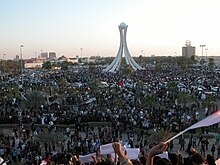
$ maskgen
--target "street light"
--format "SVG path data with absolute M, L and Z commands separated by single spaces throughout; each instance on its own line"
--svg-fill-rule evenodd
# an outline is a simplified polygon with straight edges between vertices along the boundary
M 141 50 L 141 55 L 144 60 L 143 59 L 144 64 L 146 62 L 145 59 L 145 55 L 144 50 Z
M 202 49 L 202 62 L 201 60 L 202 64 L 202 74 L 203 72 L 204 63 L 203 54 L 203 48 L 207 45 L 200 45 L 200 46 Z
M 207 60 L 207 54 L 208 48 L 205 48 L 206 52 L 206 62 Z
M 6 54 L 3 54 L 3 73 L 5 76 L 5 65 L 4 56 L 6 56 Z
M 82 59 L 82 54 L 83 48 L 80 48 L 81 53 L 81 57 Z
M 83 48 L 80 48 L 81 54 L 81 64 L 82 62 L 82 54 Z
M 22 48 L 25 46 L 21 45 L 20 46 L 20 53 L 21 67 L 21 82 L 22 84 L 21 84 L 23 88 L 23 62 L 22 59 L 23 61 L 22 54 Z
M 174 52 L 175 56 L 175 64 L 177 67 L 177 54 L 178 53 Z
M 203 47 L 206 47 L 206 45 L 200 45 L 201 48 L 202 46 L 202 59 L 203 57 Z

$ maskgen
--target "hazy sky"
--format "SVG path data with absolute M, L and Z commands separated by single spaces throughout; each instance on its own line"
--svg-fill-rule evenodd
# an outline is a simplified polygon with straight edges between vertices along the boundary
M 220 0 L 0 0 L 0 59 L 2 59 L 2 55 L 6 54 L 5 59 L 13 59 L 19 52 L 19 47 L 22 43 L 24 47 L 22 50 L 24 58 L 35 57 L 35 51 L 38 54 L 42 51 L 55 51 L 58 56 L 64 55 L 68 57 L 74 57 L 80 54 L 80 48 L 83 48 L 82 55 L 87 56 L 97 55 L 104 56 L 115 56 L 118 50 L 119 44 L 119 33 L 118 26 L 121 22 L 125 22 L 128 26 L 127 39 L 128 47 L 132 56 L 139 56 L 142 52 L 145 56 L 156 55 L 175 55 L 174 51 L 181 56 L 181 48 L 185 43 L 186 40 L 191 40 L 192 45 L 197 47 L 196 54 L 201 56 L 202 50 L 199 46 L 204 43 L 208 49 L 208 55 L 220 55 L 220 22 L 219 20 L 220 12 L 219 8 L 220 4 Z M 204 56 L 206 51 L 204 50 Z

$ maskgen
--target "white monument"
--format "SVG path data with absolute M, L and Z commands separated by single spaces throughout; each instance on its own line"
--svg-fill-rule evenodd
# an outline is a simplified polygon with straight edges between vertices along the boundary
M 124 53 L 126 64 L 131 66 L 133 70 L 142 70 L 143 68 L 137 64 L 133 58 L 132 58 L 127 46 L 126 36 L 128 25 L 124 24 L 126 23 L 122 23 L 117 27 L 119 27 L 120 35 L 120 44 L 119 49 L 117 55 L 111 64 L 106 68 L 102 71 L 109 72 L 113 72 L 113 73 L 119 70 L 120 67 L 123 54 Z

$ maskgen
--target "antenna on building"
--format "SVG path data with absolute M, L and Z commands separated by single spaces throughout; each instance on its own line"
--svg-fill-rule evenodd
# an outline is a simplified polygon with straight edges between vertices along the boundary
M 190 40 L 186 40 L 185 46 L 191 46 L 191 41 Z

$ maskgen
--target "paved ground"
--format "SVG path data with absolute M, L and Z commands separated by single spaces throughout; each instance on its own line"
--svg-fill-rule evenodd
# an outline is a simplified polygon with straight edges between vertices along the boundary
M 180 150 L 179 138 L 178 140 L 178 138 L 173 140 L 174 145 L 173 152 L 175 152 L 179 151 L 182 155 L 182 156 L 187 157 L 188 155 L 185 151 L 187 147 L 189 140 L 189 138 L 185 138 L 185 150 Z M 210 138 L 209 140 L 208 138 L 209 142 L 209 147 L 205 154 L 207 155 L 208 153 L 211 154 L 211 148 L 212 144 L 215 144 L 215 138 Z M 3 132 L 8 134 L 11 135 L 12 131 L 13 130 L 9 128 L 5 128 L 0 130 L 3 131 Z M 120 139 L 124 142 L 128 142 L 127 137 L 127 135 L 126 134 L 122 134 L 122 139 Z M 137 142 L 137 136 L 139 135 L 135 135 L 134 140 L 134 144 L 138 144 L 140 142 Z M 65 143 L 67 143 L 68 139 L 69 140 L 71 139 L 69 138 L 65 135 L 64 136 L 65 141 L 66 139 Z M 199 152 L 200 152 L 200 148 L 202 147 L 198 146 L 194 148 Z M 84 132 L 80 132 L 81 136 L 84 137 L 85 137 L 85 133 Z M 209 132 L 211 133 L 208 134 L 212 134 L 214 135 L 213 137 L 217 134 Z M 217 154 L 217 150 L 215 153 L 215 157 Z M 216 150 L 218 146 L 216 144 Z M 198 138 L 197 140 L 197 145 L 198 143 Z M 147 138 L 147 136 L 144 137 Z M 144 143 L 144 140 L 143 141 Z

